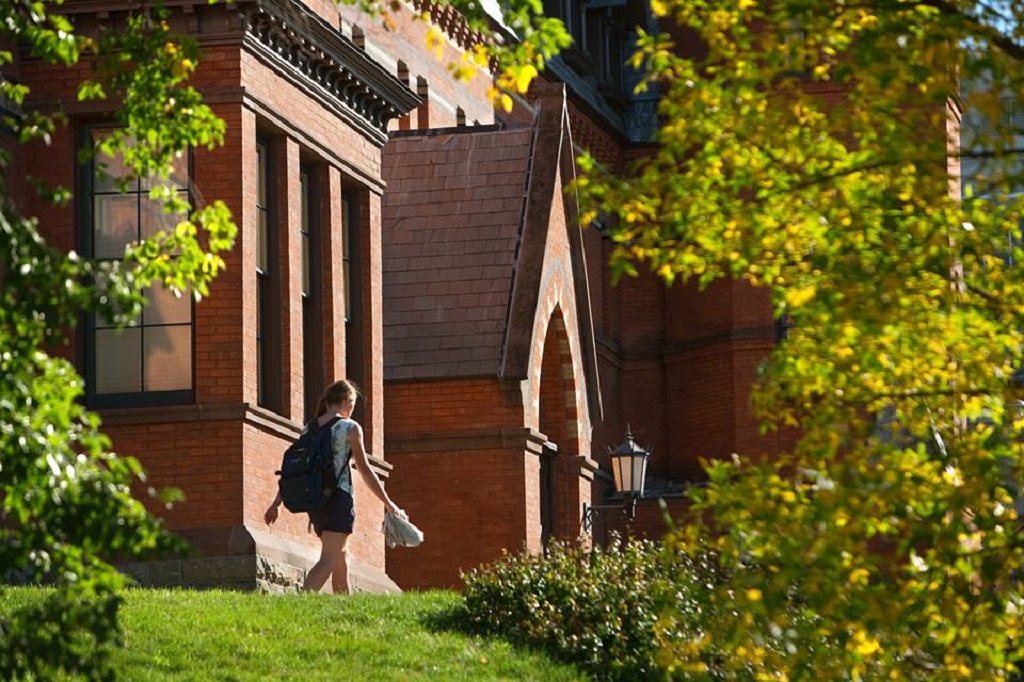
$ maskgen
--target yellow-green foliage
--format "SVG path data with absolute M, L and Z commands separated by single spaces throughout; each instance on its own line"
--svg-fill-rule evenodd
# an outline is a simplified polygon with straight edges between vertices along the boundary
M 1022 413 L 1016 371 L 1024 367 L 1024 272 L 1021 268 L 1019 134 L 1006 110 L 1008 98 L 1023 99 L 1021 7 L 1011 3 L 873 3 L 730 0 L 659 0 L 652 5 L 662 22 L 687 25 L 708 49 L 689 49 L 685 58 L 666 35 L 642 35 L 633 63 L 648 70 L 641 87 L 660 89 L 658 152 L 623 178 L 608 174 L 587 156 L 579 186 L 589 215 L 610 213 L 619 275 L 647 266 L 659 276 L 704 285 L 723 277 L 771 289 L 776 315 L 787 315 L 795 327 L 763 365 L 753 401 L 766 428 L 800 425 L 801 438 L 790 451 L 769 462 L 738 455 L 734 461 L 706 463 L 711 485 L 697 493 L 693 521 L 670 538 L 682 548 L 711 536 L 731 579 L 714 593 L 718 607 L 701 642 L 662 640 L 667 663 L 677 671 L 700 669 L 707 646 L 726 648 L 725 667 L 757 671 L 761 679 L 1004 679 L 1024 653 L 1020 636 L 1020 503 Z M 961 197 L 957 125 L 961 104 L 970 114 L 962 157 L 983 160 Z M 765 647 L 769 633 L 782 633 L 788 646 Z M 798 584 L 798 610 L 788 598 Z M 756 564 L 758 572 L 732 569 Z

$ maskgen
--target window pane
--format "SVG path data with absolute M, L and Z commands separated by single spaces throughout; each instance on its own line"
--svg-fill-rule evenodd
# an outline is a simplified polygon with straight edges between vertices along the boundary
M 142 390 L 149 391 L 162 391 L 185 390 L 191 388 L 191 327 L 185 325 L 178 327 L 146 327 L 142 339 L 144 378 Z
M 167 184 L 177 189 L 183 190 L 187 190 L 189 177 L 188 172 L 188 154 L 184 152 L 178 155 L 173 161 L 171 174 L 167 180 L 161 180 L 158 175 L 154 174 L 145 179 L 142 184 L 143 189 L 146 190 L 158 184 Z
M 119 153 L 113 157 L 109 156 L 101 151 L 98 146 L 99 142 L 110 136 L 110 131 L 103 129 L 93 129 L 92 134 L 94 150 L 93 168 L 94 166 L 93 181 L 95 192 L 118 191 L 118 181 L 123 178 L 132 178 L 132 173 L 124 164 L 123 155 Z
M 262 209 L 258 209 L 257 248 L 257 270 L 262 273 L 268 272 L 268 249 L 267 220 L 266 211 Z
M 163 327 L 146 327 L 144 333 L 144 369 L 145 377 L 144 390 L 153 391 L 190 389 L 192 385 L 192 346 L 191 325 Z
M 122 330 L 99 330 L 95 331 L 96 355 L 95 393 L 100 394 L 135 392 L 141 391 L 141 328 L 133 328 Z
M 265 346 L 264 342 L 265 334 L 264 325 L 266 289 L 264 276 L 257 274 L 257 283 L 256 320 L 257 388 L 257 403 L 264 406 L 266 398 L 265 389 L 266 378 L 265 355 Z
M 92 315 L 92 334 L 86 335 L 91 347 L 86 349 L 91 366 L 92 394 L 110 396 L 120 402 L 119 394 L 189 390 L 193 387 L 193 314 L 191 297 L 184 292 L 180 297 L 158 285 L 143 291 L 149 301 L 140 318 L 126 330 L 110 329 L 110 322 L 98 314 Z M 117 180 L 135 177 L 125 165 L 122 153 L 109 158 L 98 150 L 98 145 L 117 131 L 110 128 L 91 128 L 88 134 L 96 152 L 93 161 L 91 195 L 91 256 L 102 259 L 121 258 L 127 245 L 162 231 L 170 231 L 188 215 L 190 209 L 166 214 L 163 202 L 148 199 L 148 188 L 156 182 L 172 187 L 185 203 L 189 203 L 189 151 L 174 158 L 170 176 L 166 180 L 153 176 L 142 182 L 133 179 L 123 194 Z
M 266 181 L 267 157 L 265 145 L 261 144 L 257 144 L 257 169 L 258 175 L 257 198 L 257 206 L 266 208 L 267 202 Z
M 310 269 L 309 265 L 310 255 L 309 251 L 310 247 L 310 240 L 307 234 L 302 234 L 301 257 L 301 264 L 302 292 L 303 296 L 309 296 L 311 292 L 310 273 Z
M 262 339 L 257 339 L 256 345 L 257 363 L 258 372 L 257 373 L 257 400 L 259 405 L 263 405 L 265 401 L 265 376 L 262 370 L 264 361 L 264 349 Z
M 151 199 L 143 195 L 140 199 L 141 217 L 141 238 L 149 238 L 153 236 L 159 231 L 172 232 L 179 222 L 187 220 L 187 211 L 171 212 L 166 212 L 164 202 Z M 180 194 L 179 198 L 187 201 L 187 196 Z
M 309 233 L 309 208 L 310 204 L 309 197 L 309 193 L 310 187 L 308 173 L 304 172 L 300 172 L 300 197 L 302 218 L 301 223 L 301 232 L 305 233 Z
M 138 194 L 114 194 L 94 196 L 94 256 L 98 258 L 122 258 L 126 244 L 138 239 Z
M 310 192 L 311 188 L 308 173 L 300 172 L 301 217 L 300 225 L 301 241 L 301 291 L 304 296 L 310 296 L 310 233 L 312 221 Z
M 342 279 L 344 289 L 343 296 L 343 316 L 346 321 L 350 319 L 351 313 L 352 288 L 351 265 L 351 238 L 353 226 L 353 205 L 349 198 L 343 196 L 342 203 Z
M 169 290 L 161 286 L 144 289 L 144 294 L 150 301 L 149 305 L 144 308 L 142 319 L 142 325 L 171 324 L 190 324 L 192 315 L 191 300 L 187 292 L 182 292 L 181 296 L 177 297 Z

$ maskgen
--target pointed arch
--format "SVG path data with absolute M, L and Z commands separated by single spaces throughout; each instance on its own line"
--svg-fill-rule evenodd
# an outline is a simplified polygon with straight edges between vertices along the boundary
M 539 391 L 538 427 L 551 441 L 578 452 L 579 416 L 576 398 L 577 385 L 569 337 L 560 306 L 556 306 L 550 317 L 543 344 L 540 372 Z

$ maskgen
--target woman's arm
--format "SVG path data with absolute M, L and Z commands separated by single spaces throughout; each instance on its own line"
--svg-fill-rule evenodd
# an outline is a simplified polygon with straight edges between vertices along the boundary
M 266 511 L 264 517 L 265 522 L 269 525 L 274 523 L 278 517 L 278 508 L 282 502 L 282 498 L 279 490 L 273 501 Z
M 379 478 L 370 466 L 363 442 L 363 434 L 361 426 L 356 422 L 349 432 L 349 443 L 356 466 L 364 480 L 373 492 L 384 504 L 387 510 L 396 514 L 403 514 L 402 510 L 389 498 Z

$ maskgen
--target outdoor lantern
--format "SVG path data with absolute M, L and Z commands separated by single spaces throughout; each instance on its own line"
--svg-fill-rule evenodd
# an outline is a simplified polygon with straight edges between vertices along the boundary
M 614 450 L 608 449 L 616 490 L 624 496 L 631 496 L 642 497 L 645 483 L 647 462 L 650 452 L 638 446 L 634 441 L 627 424 L 626 440 Z
M 620 509 L 630 519 L 634 518 L 637 499 L 643 497 L 646 475 L 647 461 L 652 451 L 642 448 L 636 444 L 627 425 L 625 441 L 615 449 L 607 448 L 616 490 L 624 498 L 621 505 L 583 505 L 583 526 L 585 533 L 590 530 L 594 517 L 610 509 Z

